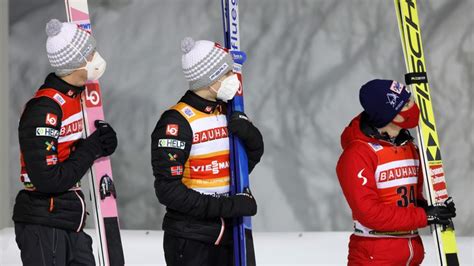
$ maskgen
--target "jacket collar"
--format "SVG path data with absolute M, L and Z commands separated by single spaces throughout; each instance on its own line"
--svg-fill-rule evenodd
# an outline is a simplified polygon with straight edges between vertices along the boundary
M 221 108 L 225 107 L 225 103 L 221 101 L 216 101 L 216 102 L 205 99 L 199 96 L 195 93 L 189 90 L 188 90 L 185 95 L 181 98 L 180 102 L 183 102 L 189 105 L 195 109 L 204 113 L 211 114 L 217 109 L 215 108 Z
M 413 141 L 413 138 L 410 133 L 407 129 L 401 129 L 400 132 L 397 137 L 393 138 L 391 138 L 386 134 L 380 134 L 380 133 L 376 127 L 371 125 L 368 121 L 368 119 L 367 114 L 363 113 L 361 114 L 360 125 L 360 129 L 366 136 L 377 139 L 383 141 L 391 143 L 392 145 L 399 146 L 403 145 L 410 141 Z
M 74 98 L 78 95 L 83 91 L 85 90 L 85 86 L 78 87 L 73 85 L 69 84 L 57 76 L 53 73 L 50 73 L 46 78 L 44 84 L 40 87 L 40 91 L 42 89 L 48 88 L 52 88 L 60 92 L 65 95 L 70 96 L 68 97 Z

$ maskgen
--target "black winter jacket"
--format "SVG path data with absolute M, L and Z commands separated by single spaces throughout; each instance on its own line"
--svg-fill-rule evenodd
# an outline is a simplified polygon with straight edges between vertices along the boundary
M 223 225 L 226 229 L 220 244 L 228 243 L 232 240 L 231 219 L 221 218 L 232 216 L 232 208 L 227 209 L 222 207 L 228 197 L 218 197 L 202 194 L 185 186 L 182 182 L 182 175 L 171 175 L 170 168 L 177 165 L 185 165 L 189 155 L 193 141 L 193 132 L 187 120 L 177 110 L 167 110 L 160 118 L 152 135 L 152 149 L 151 147 L 153 173 L 155 177 L 155 191 L 159 201 L 167 207 L 167 212 L 163 221 L 163 230 L 175 236 L 211 243 L 215 243 L 219 236 Z M 202 98 L 189 90 L 179 101 L 185 103 L 202 112 L 211 113 L 220 105 L 226 105 L 222 102 L 213 102 Z M 263 139 L 258 129 L 254 128 L 256 138 L 246 141 L 252 144 L 252 148 L 246 145 L 249 174 L 263 155 Z M 169 139 L 170 135 L 166 135 L 166 128 L 168 124 L 176 124 L 179 128 L 179 134 L 174 138 L 185 145 L 179 148 L 159 147 L 158 143 L 160 139 Z M 175 154 L 176 160 L 169 160 L 169 154 Z

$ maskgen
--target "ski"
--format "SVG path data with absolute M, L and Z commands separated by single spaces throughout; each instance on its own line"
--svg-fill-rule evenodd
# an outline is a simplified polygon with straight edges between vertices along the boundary
M 407 71 L 405 78 L 406 83 L 414 93 L 416 102 L 420 109 L 420 122 L 417 128 L 417 136 L 420 153 L 422 168 L 425 180 L 425 190 L 429 204 L 442 204 L 448 197 L 439 141 L 431 99 L 422 45 L 421 30 L 418 15 L 416 0 L 394 0 L 402 47 L 404 54 Z M 446 265 L 450 266 L 459 265 L 454 226 L 452 222 L 449 226 L 444 227 L 437 225 L 433 225 L 431 229 L 434 239 L 440 265 Z
M 93 205 L 98 245 L 98 253 L 99 265 L 124 265 L 124 258 L 121 240 L 116 198 L 116 194 L 113 179 L 111 165 L 109 157 L 107 157 L 96 160 L 88 173 L 90 182 L 90 197 Z M 94 120 L 104 120 L 104 114 L 102 106 L 102 97 L 100 87 L 98 81 L 91 81 L 86 84 L 86 89 L 81 98 L 84 120 L 84 126 L 87 137 L 95 131 Z M 65 0 L 66 11 L 68 22 L 73 22 L 90 33 L 92 33 L 87 0 Z
M 240 51 L 240 35 L 238 5 L 238 0 L 221 0 L 222 14 L 224 33 L 224 42 L 225 46 L 230 52 L 234 59 L 234 71 L 237 75 L 241 85 L 233 100 L 228 105 L 228 118 L 235 111 L 239 111 L 244 112 L 243 88 L 242 77 L 242 66 L 246 58 L 245 53 Z M 233 234 L 234 244 L 234 265 L 239 266 L 256 265 L 253 241 L 251 219 L 250 217 L 241 217 L 234 220 Z M 249 189 L 249 185 L 247 155 L 245 149 L 241 141 L 236 136 L 230 136 L 230 146 L 231 180 L 230 191 L 232 195 L 243 192 Z

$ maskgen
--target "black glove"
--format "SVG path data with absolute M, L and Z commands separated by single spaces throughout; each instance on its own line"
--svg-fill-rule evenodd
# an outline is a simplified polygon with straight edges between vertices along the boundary
M 262 135 L 258 129 L 251 123 L 245 113 L 236 111 L 232 114 L 228 123 L 228 130 L 233 134 L 240 138 L 244 143 L 247 152 L 248 158 L 248 163 L 249 173 L 251 172 L 262 156 L 264 151 L 264 144 Z
M 76 149 L 80 149 L 83 147 L 89 150 L 94 154 L 94 158 L 97 159 L 97 158 L 111 155 L 115 150 L 117 146 L 118 141 L 115 132 L 109 124 L 104 121 L 100 120 L 96 120 L 95 125 L 97 129 L 88 137 L 80 141 L 76 145 Z
M 259 131 L 250 121 L 245 113 L 237 111 L 236 111 L 231 115 L 230 120 L 228 123 L 228 128 L 230 132 L 238 137 L 243 141 L 247 143 L 248 140 L 256 139 L 261 135 Z
M 116 133 L 112 127 L 107 122 L 100 120 L 95 120 L 95 125 L 100 134 L 99 137 L 101 143 L 102 151 L 102 156 L 108 156 L 110 155 L 115 151 L 118 144 L 118 141 Z
M 434 224 L 445 225 L 449 225 L 451 222 L 451 218 L 454 218 L 456 215 L 456 210 L 455 205 L 451 197 L 450 197 L 443 203 L 445 204 L 427 206 L 425 209 L 429 225 Z
M 426 200 L 422 199 L 417 199 L 416 202 L 416 206 L 425 209 L 428 207 L 428 204 Z
M 257 206 L 256 201 L 252 194 L 251 195 L 250 189 L 247 188 L 245 192 L 236 194 L 236 195 L 228 197 L 221 197 L 222 202 L 221 215 L 224 218 L 231 218 L 245 216 L 254 216 L 257 212 Z

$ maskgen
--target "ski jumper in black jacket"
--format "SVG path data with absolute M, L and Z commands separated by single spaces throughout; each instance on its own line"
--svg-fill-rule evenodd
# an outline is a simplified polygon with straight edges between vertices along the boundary
M 229 197 L 229 131 L 238 135 L 243 141 L 247 152 L 249 174 L 263 155 L 263 139 L 257 128 L 247 120 L 239 119 L 238 115 L 233 116 L 228 125 L 225 113 L 226 103 L 219 101 L 215 102 L 204 99 L 189 90 L 177 104 L 164 113 L 159 120 L 152 135 L 152 163 L 155 180 L 155 189 L 158 200 L 168 208 L 163 221 L 163 229 L 165 233 L 164 245 L 166 260 L 169 265 L 214 265 L 211 260 L 222 265 L 228 265 L 232 259 L 232 224 L 229 218 L 243 216 L 245 203 L 236 198 Z

